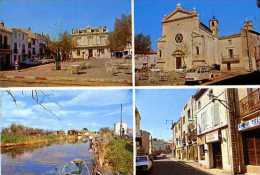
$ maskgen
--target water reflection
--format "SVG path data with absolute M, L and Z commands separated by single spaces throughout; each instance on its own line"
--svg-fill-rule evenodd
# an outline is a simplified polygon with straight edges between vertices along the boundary
M 36 145 L 28 147 L 21 147 L 10 149 L 2 149 L 1 157 L 2 161 L 2 175 L 21 175 L 25 174 L 30 175 L 36 175 L 47 174 L 45 173 L 51 174 L 57 170 L 61 169 L 64 165 L 71 161 L 75 159 L 80 159 L 85 161 L 91 169 L 92 161 L 93 156 L 91 152 L 89 152 L 89 142 L 83 143 L 82 141 L 74 140 L 70 140 L 63 142 L 54 142 L 40 145 Z

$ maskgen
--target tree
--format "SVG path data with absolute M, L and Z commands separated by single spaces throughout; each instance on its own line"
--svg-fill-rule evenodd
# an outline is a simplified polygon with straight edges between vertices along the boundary
M 48 45 L 48 49 L 47 49 L 49 54 L 55 56 L 57 52 L 58 48 L 60 51 L 64 62 L 70 58 L 70 54 L 73 48 L 75 48 L 76 44 L 76 43 L 72 37 L 69 33 L 65 31 L 65 32 L 59 34 L 59 38 L 56 40 L 49 38 Z
M 260 0 L 257 0 L 257 5 L 259 9 L 260 7 Z
M 138 53 L 143 53 L 150 52 L 151 50 L 151 40 L 149 35 L 145 35 L 142 33 L 138 34 L 135 37 L 135 52 Z
M 131 43 L 131 38 L 132 34 L 131 27 L 131 15 L 122 15 L 121 18 L 116 18 L 114 25 L 114 31 L 110 33 L 109 38 L 109 46 L 112 51 L 123 50 L 127 45 L 127 44 Z

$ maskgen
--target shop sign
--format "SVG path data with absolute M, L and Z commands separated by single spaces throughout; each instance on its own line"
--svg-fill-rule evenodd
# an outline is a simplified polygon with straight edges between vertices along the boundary
M 205 140 L 205 136 L 201 136 L 203 137 L 198 137 L 197 143 L 199 144 L 197 145 L 202 145 L 206 143 Z
M 216 131 L 206 134 L 206 142 L 209 143 L 219 141 L 219 133 L 217 129 Z
M 240 131 L 251 128 L 256 126 L 260 126 L 260 116 L 258 117 L 253 119 L 243 122 L 238 125 L 238 130 Z

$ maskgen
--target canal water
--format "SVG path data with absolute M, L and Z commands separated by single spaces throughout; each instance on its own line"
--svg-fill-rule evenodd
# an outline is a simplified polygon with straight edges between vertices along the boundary
M 53 143 L 46 145 L 39 145 L 31 147 L 21 147 L 10 150 L 2 150 L 1 157 L 2 164 L 1 167 L 1 175 L 41 175 L 58 174 L 59 170 L 63 168 L 67 164 L 73 160 L 78 159 L 84 160 L 87 164 L 91 171 L 91 167 L 93 158 L 93 153 L 89 149 L 89 142 L 84 143 L 76 141 L 72 142 L 68 142 L 58 143 Z

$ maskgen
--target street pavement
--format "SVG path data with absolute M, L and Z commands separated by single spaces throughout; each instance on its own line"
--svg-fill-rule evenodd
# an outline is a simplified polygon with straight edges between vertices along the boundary
M 179 161 L 165 160 L 161 160 L 159 161 L 155 161 L 153 162 L 153 166 L 150 172 L 137 172 L 136 175 L 210 175 L 210 174 L 195 168 L 191 166 Z
M 246 74 L 240 75 L 234 77 L 219 81 L 209 84 L 210 85 L 260 85 L 260 72 L 258 71 L 250 73 Z

